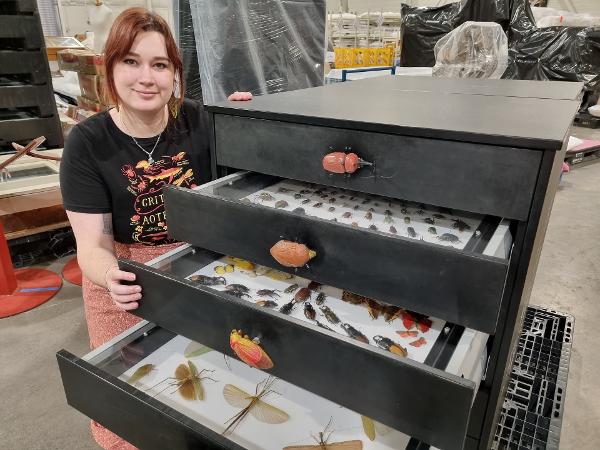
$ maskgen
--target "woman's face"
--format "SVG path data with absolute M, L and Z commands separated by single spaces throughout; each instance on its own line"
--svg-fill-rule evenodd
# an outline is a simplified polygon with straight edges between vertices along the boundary
M 129 53 L 115 65 L 113 74 L 115 86 L 123 106 L 130 110 L 141 113 L 156 112 L 164 107 L 173 93 L 174 79 L 174 73 L 173 66 L 168 58 L 164 38 L 161 33 L 152 31 L 140 33 L 134 41 Z

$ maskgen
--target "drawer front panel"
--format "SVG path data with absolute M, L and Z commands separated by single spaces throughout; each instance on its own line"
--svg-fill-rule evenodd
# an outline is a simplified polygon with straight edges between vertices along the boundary
M 242 169 L 397 198 L 524 221 L 528 215 L 542 153 L 538 151 L 382 134 L 216 114 L 215 121 L 217 164 Z M 375 170 L 365 166 L 350 176 L 327 173 L 322 166 L 322 156 L 332 151 L 342 151 L 348 146 L 364 160 L 374 163 Z
M 150 450 L 201 448 L 211 450 L 244 449 L 215 432 L 185 418 L 184 416 L 122 381 L 65 351 L 62 350 L 56 354 L 68 404 L 112 431 L 137 447 Z
M 495 330 L 508 264 L 505 260 L 460 252 L 436 245 L 387 236 L 288 212 L 213 197 L 197 191 L 169 187 L 164 190 L 166 216 L 187 218 L 168 222 L 171 237 L 217 252 L 244 258 L 257 263 L 298 274 L 303 277 L 436 317 L 490 334 Z M 289 240 L 297 240 L 317 252 L 317 256 L 309 262 L 309 266 L 296 269 L 284 268 L 271 257 L 269 250 L 282 237 Z
M 229 346 L 229 334 L 232 329 L 241 329 L 251 337 L 258 337 L 263 348 L 275 364 L 268 372 L 298 386 L 394 428 L 401 432 L 445 449 L 462 448 L 475 388 L 473 382 L 411 360 L 398 358 L 387 352 L 304 322 L 232 297 L 224 293 L 197 286 L 144 265 L 128 261 L 120 261 L 120 268 L 135 273 L 137 282 L 143 287 L 143 298 L 135 314 L 160 326 L 199 342 L 224 354 L 235 356 Z

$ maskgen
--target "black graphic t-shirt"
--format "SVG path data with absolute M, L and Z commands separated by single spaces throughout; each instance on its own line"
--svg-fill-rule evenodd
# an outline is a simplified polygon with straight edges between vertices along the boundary
M 154 162 L 150 165 L 148 156 L 134 143 L 133 139 L 118 128 L 106 110 L 82 122 L 72 129 L 65 144 L 60 169 L 60 181 L 64 207 L 69 211 L 95 214 L 112 212 L 114 237 L 116 242 L 155 245 L 170 243 L 164 210 L 162 188 L 166 184 L 173 184 L 187 188 L 192 188 L 210 180 L 210 155 L 208 135 L 207 116 L 199 103 L 186 99 L 176 119 L 161 136 L 153 155 Z M 135 139 L 148 153 L 155 146 L 158 136 L 150 138 Z

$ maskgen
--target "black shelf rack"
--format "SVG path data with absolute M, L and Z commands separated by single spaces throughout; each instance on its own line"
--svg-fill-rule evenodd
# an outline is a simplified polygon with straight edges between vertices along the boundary
M 46 55 L 43 32 L 35 0 L 0 0 L 0 152 L 13 151 L 10 142 L 25 144 L 41 135 L 46 137 L 45 148 L 55 148 L 63 146 L 63 136 L 54 98 L 49 67 Z
M 493 448 L 498 450 L 511 449 L 558 449 L 566 391 L 567 380 L 571 350 L 574 318 L 570 315 L 538 307 L 527 307 L 522 333 L 519 338 L 506 394 L 495 435 Z

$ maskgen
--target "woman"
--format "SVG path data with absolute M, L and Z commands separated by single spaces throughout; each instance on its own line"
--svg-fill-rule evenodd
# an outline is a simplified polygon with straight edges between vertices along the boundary
M 71 132 L 65 145 L 60 171 L 63 202 L 76 238 L 78 261 L 83 273 L 83 296 L 91 347 L 96 348 L 141 320 L 127 312 L 136 308 L 142 296 L 140 285 L 122 283 L 135 281 L 135 275 L 118 269 L 117 258 L 127 258 L 143 263 L 179 245 L 168 237 L 161 188 L 168 183 L 190 188 L 210 180 L 210 156 L 206 119 L 200 104 L 183 99 L 183 69 L 181 59 L 167 23 L 161 17 L 142 8 L 132 8 L 123 12 L 114 22 L 105 45 L 106 91 L 109 99 L 116 107 L 100 113 L 77 125 Z M 133 447 L 93 421 L 91 434 L 104 449 L 128 449 Z M 252 94 L 235 92 L 228 100 L 250 100 Z

